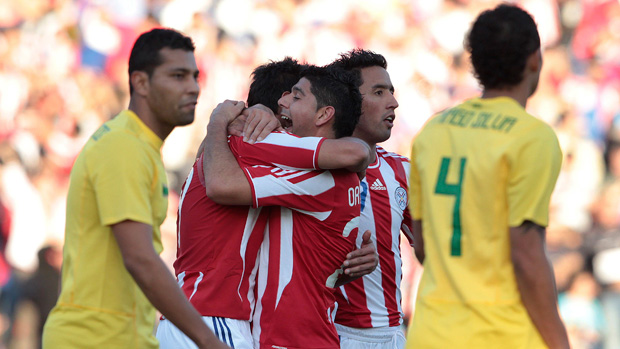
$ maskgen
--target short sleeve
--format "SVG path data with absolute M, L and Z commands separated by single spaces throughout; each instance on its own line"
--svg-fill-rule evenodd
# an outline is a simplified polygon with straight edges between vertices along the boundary
M 541 226 L 547 226 L 548 222 L 550 198 L 559 174 L 562 158 L 560 147 L 556 136 L 551 128 L 545 125 L 531 133 L 514 146 L 511 153 L 507 193 L 509 210 L 509 227 L 519 227 L 524 221 L 529 220 Z
M 331 189 L 335 187 L 335 179 L 330 171 L 303 171 L 285 170 L 278 168 L 271 168 L 264 166 L 252 166 L 244 169 L 252 188 L 253 202 L 253 207 L 268 206 L 282 206 L 294 209 L 308 211 L 332 210 L 335 203 L 334 198 L 328 194 Z
M 229 139 L 230 148 L 237 156 L 240 162 L 247 165 L 261 165 L 276 166 L 285 169 L 308 170 L 318 169 L 318 156 L 319 150 L 324 138 L 318 137 L 299 137 L 283 132 L 272 132 L 263 141 L 252 144 L 244 142 L 242 137 L 232 136 Z
M 89 153 L 87 160 L 89 174 L 95 194 L 100 218 L 103 225 L 111 225 L 127 220 L 131 220 L 153 225 L 152 205 L 150 200 L 155 170 L 144 144 L 129 134 L 119 132 L 108 134 L 99 140 L 100 144 L 93 147 Z

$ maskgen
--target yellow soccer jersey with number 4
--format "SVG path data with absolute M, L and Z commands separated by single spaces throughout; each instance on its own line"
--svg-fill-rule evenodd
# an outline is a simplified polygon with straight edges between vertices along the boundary
M 515 100 L 505 97 L 488 99 L 475 98 L 433 117 L 414 140 L 411 157 L 410 199 L 413 218 L 422 221 L 426 258 L 413 320 L 410 325 L 407 348 L 533 348 L 544 347 L 544 343 L 531 321 L 520 299 L 511 260 L 509 227 L 517 227 L 527 220 L 547 226 L 549 201 L 561 167 L 561 152 L 555 133 L 547 124 L 528 114 Z
M 162 250 L 160 226 L 166 216 L 168 195 L 167 178 L 163 165 L 160 151 L 163 141 L 132 112 L 127 110 L 104 124 L 88 141 L 73 166 L 67 202 L 67 216 L 62 277 L 62 289 L 58 302 L 46 322 L 43 338 L 43 346 L 51 348 L 158 348 L 158 343 L 152 333 L 156 317 L 155 310 L 124 266 L 120 251 L 110 225 L 127 220 L 131 220 L 152 225 L 154 248 L 159 254 Z

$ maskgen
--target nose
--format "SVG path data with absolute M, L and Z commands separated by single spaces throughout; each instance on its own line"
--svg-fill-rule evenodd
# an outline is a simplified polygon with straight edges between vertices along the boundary
M 200 92 L 200 86 L 198 78 L 193 78 L 189 84 L 188 91 L 191 95 L 192 94 L 198 95 Z
M 388 108 L 394 109 L 398 108 L 399 105 L 393 93 L 391 96 L 390 104 L 389 102 Z
M 284 91 L 282 95 L 278 102 L 279 107 L 283 108 L 288 109 L 288 108 L 290 104 L 290 100 L 291 92 L 287 91 Z

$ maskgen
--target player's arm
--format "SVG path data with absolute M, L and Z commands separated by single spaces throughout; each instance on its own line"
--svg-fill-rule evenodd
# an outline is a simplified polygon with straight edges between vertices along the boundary
M 353 137 L 344 137 L 337 139 L 328 139 L 324 140 L 319 150 L 317 163 L 319 169 L 346 169 L 352 172 L 360 172 L 364 171 L 371 161 L 372 157 L 370 145 L 360 139 Z M 273 123 L 275 116 L 271 119 L 268 113 L 272 111 L 261 105 L 255 105 L 251 109 L 255 107 L 264 109 L 266 113 L 254 113 L 257 115 L 249 115 L 243 129 L 244 139 L 249 138 L 248 142 L 253 143 L 254 140 L 262 140 L 272 131 L 276 129 Z
M 566 331 L 558 312 L 556 300 L 557 296 L 552 269 L 545 253 L 545 228 L 526 220 L 521 226 L 510 228 L 511 256 L 518 288 L 524 305 L 531 319 L 547 345 L 551 348 L 569 348 L 569 343 Z
M 349 253 L 343 264 L 344 270 L 344 274 L 339 277 L 336 283 L 336 287 L 341 286 L 358 278 L 371 273 L 376 269 L 379 259 L 375 246 L 371 240 L 371 232 L 368 230 L 364 232 L 362 239 L 361 247 Z
M 337 139 L 326 139 L 321 146 L 318 156 L 318 165 L 320 169 L 338 169 L 343 168 L 353 172 L 361 172 L 365 170 L 370 163 L 372 158 L 371 149 L 369 145 L 360 139 L 353 137 L 344 137 Z
M 227 139 L 228 135 L 227 128 L 234 118 L 240 114 L 244 107 L 243 102 L 236 102 L 227 100 L 216 107 L 212 113 L 207 128 L 207 135 L 204 140 L 203 169 L 205 180 L 205 185 L 206 195 L 216 203 L 226 205 L 250 205 L 252 202 L 252 194 L 250 185 L 247 179 L 228 145 Z
M 414 253 L 420 264 L 423 264 L 425 257 L 424 243 L 423 239 L 422 230 L 422 220 L 412 220 L 412 228 L 414 248 Z
M 152 226 L 144 223 L 127 220 L 111 226 L 113 232 L 119 247 L 126 268 L 150 302 L 169 320 L 197 344 L 199 348 L 228 348 L 224 343 L 220 342 L 203 321 L 200 315 L 189 302 L 180 289 L 169 271 L 154 249 L 152 241 Z

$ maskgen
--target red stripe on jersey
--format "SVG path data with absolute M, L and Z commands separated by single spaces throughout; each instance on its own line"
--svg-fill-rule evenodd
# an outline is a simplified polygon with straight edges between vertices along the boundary
M 206 196 L 202 166 L 202 155 L 195 163 L 184 186 L 179 205 L 177 220 L 178 243 L 177 248 L 177 258 L 174 263 L 175 273 L 178 277 L 184 293 L 190 300 L 193 306 L 204 316 L 217 316 L 245 320 L 249 320 L 252 312 L 254 275 L 257 258 L 268 217 L 268 209 L 255 209 L 248 206 L 229 206 L 219 205 Z M 322 139 L 302 139 L 289 135 L 280 135 L 276 140 L 284 143 L 269 142 L 252 145 L 243 142 L 240 137 L 229 137 L 229 146 L 242 167 L 257 165 L 272 167 L 274 163 L 305 168 L 313 168 L 316 150 Z M 248 163 L 251 159 L 256 162 Z M 270 172 L 271 168 L 264 171 Z
M 409 165 L 407 159 L 396 154 L 388 152 L 377 146 L 377 162 L 367 169 L 364 181 L 368 191 L 360 224 L 360 229 L 373 229 L 380 262 L 379 267 L 372 273 L 344 286 L 344 293 L 339 289 L 337 293 L 339 307 L 336 317 L 336 322 L 343 325 L 356 328 L 364 328 L 388 326 L 398 326 L 402 321 L 400 286 L 402 275 L 402 264 L 400 256 L 400 229 L 412 225 L 407 205 L 406 194 L 408 183 L 407 169 Z M 408 240 L 412 243 L 412 237 L 407 235 Z

